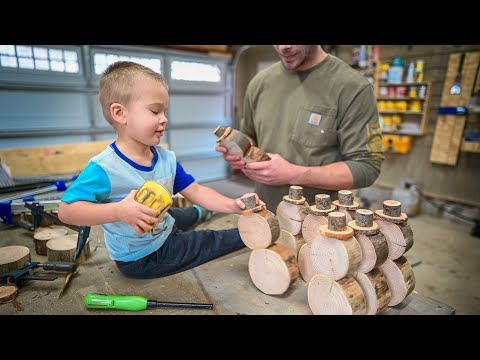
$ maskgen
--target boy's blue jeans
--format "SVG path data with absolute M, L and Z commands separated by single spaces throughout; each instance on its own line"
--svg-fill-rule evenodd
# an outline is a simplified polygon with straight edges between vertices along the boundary
M 245 247 L 244 243 L 241 239 L 237 228 L 228 230 L 200 230 L 186 231 L 197 222 L 198 212 L 193 206 L 187 208 L 170 208 L 168 212 L 174 217 L 175 221 L 173 230 L 163 245 L 156 251 L 138 260 L 130 262 L 115 261 L 118 268 L 127 277 L 147 279 L 152 278 L 157 278 L 174 274 L 190 269 L 214 259 Z

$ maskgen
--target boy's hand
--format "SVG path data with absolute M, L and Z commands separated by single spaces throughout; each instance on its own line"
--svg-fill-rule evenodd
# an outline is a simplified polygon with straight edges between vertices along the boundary
M 144 232 L 153 230 L 153 224 L 155 224 L 160 214 L 160 210 L 155 210 L 137 202 L 134 198 L 138 190 L 132 190 L 127 197 L 118 203 L 117 210 L 117 215 L 119 220 L 128 224 L 134 228 L 136 232 L 143 234 Z
M 267 205 L 262 201 L 261 201 L 256 193 L 247 193 L 242 196 L 243 197 L 245 197 L 255 195 L 256 203 L 257 205 L 261 205 L 265 207 Z M 239 198 L 235 199 L 235 203 L 239 209 L 239 212 L 244 209 L 245 209 L 245 204 L 240 200 L 242 199 Z

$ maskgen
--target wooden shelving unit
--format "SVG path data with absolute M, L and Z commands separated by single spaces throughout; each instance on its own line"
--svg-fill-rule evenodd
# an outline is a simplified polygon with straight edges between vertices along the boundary
M 390 134 L 421 136 L 425 135 L 428 129 L 429 113 L 431 98 L 431 82 L 397 83 L 391 83 L 379 82 L 377 90 L 377 102 L 381 125 L 383 133 Z M 421 97 L 418 95 L 422 86 L 426 87 L 425 96 Z M 416 87 L 416 96 L 408 96 L 412 87 Z M 385 88 L 388 95 L 382 94 L 386 92 L 381 88 Z M 416 105 L 416 110 L 411 110 Z M 399 91 L 402 87 L 404 91 Z

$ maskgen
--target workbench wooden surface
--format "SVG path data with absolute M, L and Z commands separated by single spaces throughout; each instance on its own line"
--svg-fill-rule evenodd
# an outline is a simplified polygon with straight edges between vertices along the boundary
M 256 288 L 250 278 L 248 271 L 248 261 L 251 250 L 246 248 L 217 259 L 191 270 L 163 278 L 147 280 L 129 279 L 122 275 L 108 255 L 100 227 L 93 227 L 90 234 L 91 257 L 79 266 L 78 273 L 71 281 L 62 298 L 58 298 L 65 279 L 64 274 L 58 273 L 58 278 L 53 281 L 27 281 L 21 287 L 15 303 L 0 304 L 0 314 L 89 314 L 93 315 L 122 314 L 163 315 L 168 314 L 237 315 L 312 315 L 307 299 L 308 284 L 299 277 L 284 295 L 276 296 L 266 295 Z M 138 295 L 164 302 L 213 303 L 213 310 L 170 308 L 154 308 L 136 312 L 112 310 L 89 310 L 84 307 L 83 300 L 86 295 L 92 292 L 119 295 Z M 455 313 L 455 309 L 448 305 L 422 295 L 414 291 L 402 303 L 385 311 L 384 315 L 449 315 Z M 46 257 L 35 253 L 32 233 L 20 228 L 0 231 L 0 246 L 15 245 L 24 245 L 31 249 L 32 261 L 45 261 Z M 199 225 L 197 229 L 225 229 L 237 226 L 238 215 L 223 215 L 217 214 L 207 223 Z M 46 273 L 43 269 L 38 268 L 34 273 Z

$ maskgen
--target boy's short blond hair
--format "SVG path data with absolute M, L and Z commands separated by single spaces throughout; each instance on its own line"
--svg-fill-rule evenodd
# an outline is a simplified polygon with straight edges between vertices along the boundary
M 110 114 L 110 108 L 111 104 L 116 103 L 127 104 L 130 100 L 132 96 L 132 91 L 136 79 L 141 75 L 147 76 L 152 79 L 157 80 L 168 90 L 168 85 L 164 76 L 143 65 L 137 63 L 126 61 L 120 61 L 109 65 L 105 71 L 101 74 L 99 89 L 99 98 L 104 116 L 109 123 L 114 124 Z

